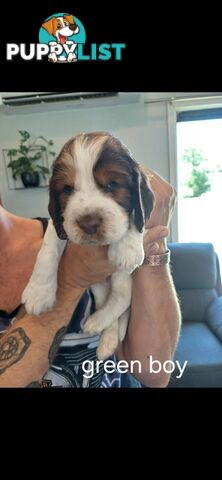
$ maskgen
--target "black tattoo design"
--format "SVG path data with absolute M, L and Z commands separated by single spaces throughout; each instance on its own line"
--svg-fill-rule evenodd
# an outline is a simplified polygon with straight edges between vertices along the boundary
M 44 378 L 41 382 L 35 381 L 32 382 L 25 387 L 27 388 L 48 388 L 52 386 L 52 381 L 50 380 L 44 380 Z
M 41 385 L 38 381 L 34 381 L 29 384 L 25 386 L 27 387 L 25 388 L 40 388 L 41 386 Z
M 5 370 L 17 362 L 22 358 L 29 347 L 31 343 L 31 341 L 23 329 L 19 327 L 5 335 L 0 339 L 0 374 L 3 374 Z
M 65 334 L 67 327 L 66 328 L 65 326 L 58 330 L 56 334 L 49 350 L 48 357 L 50 365 L 52 363 L 62 339 Z

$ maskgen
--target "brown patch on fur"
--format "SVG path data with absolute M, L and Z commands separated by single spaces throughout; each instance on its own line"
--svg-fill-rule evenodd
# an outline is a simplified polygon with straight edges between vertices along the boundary
M 109 136 L 108 140 L 105 142 L 98 160 L 94 168 L 94 177 L 97 184 L 108 196 L 110 196 L 130 214 L 133 208 L 133 198 L 132 194 L 133 180 L 133 176 L 132 161 L 128 151 L 123 146 L 119 140 L 113 137 Z M 115 187 L 112 192 L 108 192 L 107 187 L 113 182 L 115 182 Z
M 102 137 L 108 136 L 109 137 L 110 137 L 110 133 L 101 131 L 97 131 L 99 132 L 91 132 L 83 134 L 81 135 L 84 135 L 84 140 L 85 140 L 87 145 L 91 144 L 95 142 Z
M 42 24 L 42 28 L 43 28 L 51 35 L 55 36 L 57 31 L 64 27 L 65 26 L 61 25 L 61 21 L 57 18 L 59 17 L 52 17 L 52 18 Z M 62 17 L 69 23 L 68 27 L 69 26 L 71 30 L 75 30 L 77 27 L 73 16 L 68 14 L 66 14 Z
M 110 196 L 127 211 L 131 211 L 132 196 L 130 191 L 132 184 L 131 178 L 128 173 L 129 172 L 124 171 L 122 166 L 118 164 L 114 164 L 111 160 L 109 161 L 104 161 L 102 160 L 97 163 L 94 170 L 94 177 L 96 182 L 98 186 L 104 190 L 108 196 Z M 106 191 L 107 186 L 113 182 L 115 182 L 116 188 L 111 192 Z
M 146 219 L 149 217 L 153 207 L 154 196 L 148 185 L 147 179 L 141 168 L 133 158 L 126 146 L 122 144 L 120 140 L 115 137 L 110 136 L 104 144 L 98 160 L 94 168 L 94 177 L 99 187 L 103 189 L 106 194 L 110 196 L 129 213 L 129 217 L 134 210 L 134 220 L 138 231 L 142 232 Z M 115 182 L 115 186 L 110 193 L 107 188 L 111 182 Z
M 73 188 L 75 180 L 75 171 L 73 159 L 72 155 L 73 151 L 73 139 L 71 139 L 63 148 L 59 155 L 55 161 L 52 174 L 50 181 L 49 188 L 50 196 L 48 209 L 59 238 L 63 239 L 67 238 L 63 226 L 63 217 L 62 215 L 65 209 L 67 202 L 69 198 L 69 194 L 64 191 L 64 187 L 69 187 Z
M 56 192 L 60 193 L 62 192 L 64 187 L 67 186 L 74 187 L 75 177 L 76 175 L 73 160 L 68 154 L 66 157 L 64 157 L 58 158 L 54 166 L 53 171 L 52 179 L 51 180 L 53 188 Z
M 75 24 L 75 20 L 73 16 L 69 14 L 64 14 L 63 18 L 65 19 L 63 20 L 67 20 L 67 21 L 70 25 L 74 25 Z

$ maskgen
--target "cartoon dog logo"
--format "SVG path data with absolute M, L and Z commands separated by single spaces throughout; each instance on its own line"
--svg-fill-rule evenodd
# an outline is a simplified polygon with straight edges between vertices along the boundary
M 79 28 L 75 21 L 74 16 L 69 14 L 64 14 L 61 16 L 54 16 L 50 18 L 40 26 L 47 31 L 49 35 L 55 37 L 56 42 L 51 41 L 50 44 L 51 46 L 62 45 L 69 45 L 76 46 L 73 41 L 69 41 L 69 37 L 71 37 L 79 32 Z M 63 55 L 59 56 L 56 52 L 50 53 L 48 56 L 48 60 L 54 62 L 60 61 L 61 62 L 73 62 L 77 60 L 77 57 L 74 51 L 70 51 L 67 56 Z

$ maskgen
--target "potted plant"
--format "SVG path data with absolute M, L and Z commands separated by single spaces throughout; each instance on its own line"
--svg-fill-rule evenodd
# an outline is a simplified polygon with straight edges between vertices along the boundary
M 38 187 L 40 182 L 40 175 L 46 180 L 46 175 L 49 174 L 49 168 L 37 162 L 40 162 L 44 153 L 47 155 L 56 155 L 51 149 L 53 142 L 52 140 L 47 140 L 44 136 L 39 136 L 32 140 L 29 132 L 24 130 L 19 130 L 20 140 L 18 148 L 10 149 L 8 150 L 7 155 L 10 159 L 10 161 L 7 166 L 7 167 L 12 169 L 12 176 L 15 181 L 19 177 L 21 177 L 23 184 L 26 188 L 29 187 Z

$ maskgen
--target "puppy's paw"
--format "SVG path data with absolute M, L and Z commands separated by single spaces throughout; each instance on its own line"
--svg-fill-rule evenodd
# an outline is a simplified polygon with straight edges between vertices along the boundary
M 70 64 L 72 62 L 76 62 L 77 60 L 76 54 L 72 53 L 69 53 L 68 56 L 67 60 Z
M 55 53 L 50 53 L 48 56 L 48 61 L 55 63 L 58 61 L 57 57 Z
M 94 335 L 100 333 L 104 330 L 105 326 L 104 321 L 104 314 L 102 310 L 100 310 L 91 315 L 89 317 L 84 325 L 83 329 L 84 333 L 89 333 L 87 334 Z M 107 324 L 107 314 L 106 316 L 106 326 Z M 110 322 L 110 324 L 113 320 L 111 317 Z
M 97 358 L 100 360 L 104 360 L 112 355 L 115 351 L 118 345 L 118 340 L 119 342 L 118 335 L 118 331 L 115 329 L 105 329 L 102 334 L 100 338 L 100 341 L 97 350 Z
M 143 263 L 144 259 L 144 251 L 142 243 L 138 242 L 128 241 L 121 240 L 123 241 L 118 242 L 114 244 L 110 245 L 108 252 L 108 257 L 110 262 L 115 266 L 116 266 L 118 271 L 125 271 L 130 274 L 139 266 Z
M 57 286 L 56 284 L 52 285 L 34 285 L 31 281 L 27 286 L 23 292 L 22 297 L 22 302 L 25 306 L 27 313 L 31 315 L 38 315 L 51 309 L 52 309 L 56 299 L 56 290 Z

